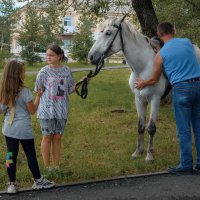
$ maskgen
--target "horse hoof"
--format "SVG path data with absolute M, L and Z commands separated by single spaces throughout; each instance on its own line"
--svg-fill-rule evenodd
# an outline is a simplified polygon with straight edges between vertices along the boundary
M 142 156 L 143 152 L 134 152 L 131 156 L 132 161 L 133 160 L 137 159 Z
M 153 156 L 148 154 L 145 159 L 146 163 L 153 163 L 154 161 L 154 160 Z

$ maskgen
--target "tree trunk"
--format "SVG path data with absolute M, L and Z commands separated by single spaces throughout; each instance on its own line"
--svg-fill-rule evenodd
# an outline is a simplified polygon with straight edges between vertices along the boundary
M 150 0 L 132 0 L 132 7 L 133 7 L 135 11 L 139 21 L 142 29 L 142 33 L 147 36 L 152 37 L 156 35 L 157 26 L 158 24 L 158 20 L 152 4 L 152 1 Z
M 3 44 L 4 40 L 3 33 L 2 31 L 1 38 L 1 48 L 0 48 L 2 52 L 3 48 Z

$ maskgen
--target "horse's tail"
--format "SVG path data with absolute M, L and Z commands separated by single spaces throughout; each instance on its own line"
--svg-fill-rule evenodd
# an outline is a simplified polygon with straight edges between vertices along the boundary
M 163 70 L 163 74 L 164 76 L 167 80 L 168 84 L 166 88 L 165 87 L 165 91 L 161 98 L 162 99 L 164 99 L 169 93 L 172 87 L 172 85 L 170 83 L 164 68 L 162 65 Z
M 169 93 L 172 87 L 172 86 L 169 81 L 168 84 L 163 95 L 162 95 L 161 99 L 164 99 Z

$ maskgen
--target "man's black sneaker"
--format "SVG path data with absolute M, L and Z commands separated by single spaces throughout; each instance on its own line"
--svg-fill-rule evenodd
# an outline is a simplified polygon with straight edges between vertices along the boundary
M 176 174 L 185 174 L 192 173 L 193 172 L 193 168 L 185 168 L 178 166 L 174 167 L 167 168 L 169 169 L 167 170 L 169 173 Z

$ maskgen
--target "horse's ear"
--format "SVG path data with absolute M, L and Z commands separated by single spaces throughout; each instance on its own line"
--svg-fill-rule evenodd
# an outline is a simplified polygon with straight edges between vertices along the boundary
M 149 41 L 148 41 L 153 48 L 157 48 L 157 46 L 160 46 L 160 42 L 157 40 L 153 39 L 149 39 Z
M 118 25 L 125 19 L 122 19 L 126 16 L 122 16 L 118 18 L 117 18 L 115 22 L 116 25 Z

